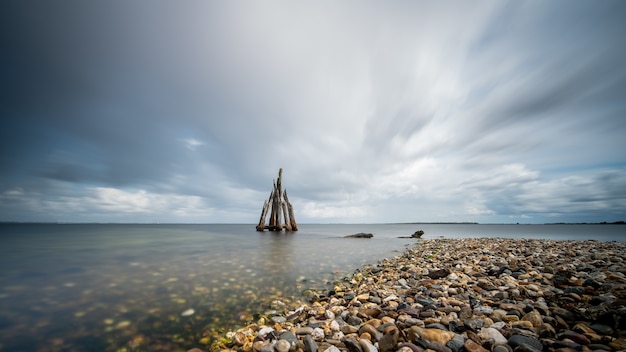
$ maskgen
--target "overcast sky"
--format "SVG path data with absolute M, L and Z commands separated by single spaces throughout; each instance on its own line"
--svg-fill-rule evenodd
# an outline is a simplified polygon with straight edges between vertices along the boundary
M 142 222 L 219 222 L 256 223 L 280 167 L 298 223 L 455 221 L 540 223 L 626 220 L 626 1 L 284 1 L 76 1 L 14 1 L 2 3 L 0 14 L 0 221 Z

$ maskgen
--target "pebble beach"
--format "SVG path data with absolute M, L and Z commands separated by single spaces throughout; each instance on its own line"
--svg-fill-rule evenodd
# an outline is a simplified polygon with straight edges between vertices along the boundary
M 565 241 L 534 239 L 465 238 L 460 239 L 422 239 L 399 255 L 359 269 L 342 280 L 335 282 L 331 290 L 310 292 L 305 301 L 273 302 L 267 310 L 253 315 L 248 325 L 212 340 L 212 344 L 190 349 L 189 352 L 211 351 L 276 352 L 302 351 L 307 352 L 410 352 L 433 351 L 441 352 L 478 351 L 626 351 L 626 242 Z

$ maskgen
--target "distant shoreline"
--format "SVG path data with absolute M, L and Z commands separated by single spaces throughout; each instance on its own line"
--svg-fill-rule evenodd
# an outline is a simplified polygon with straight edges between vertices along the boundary
M 626 221 L 616 221 L 610 222 L 604 221 L 602 222 L 565 222 L 543 223 L 490 223 L 468 222 L 409 222 L 387 223 L 304 223 L 301 225 L 626 225 Z M 44 221 L 40 222 L 14 221 L 0 221 L 0 225 L 22 224 L 45 225 L 70 225 L 74 224 L 81 225 L 249 225 L 253 226 L 252 223 L 191 223 L 161 222 L 65 222 L 61 221 L 55 222 L 48 222 Z

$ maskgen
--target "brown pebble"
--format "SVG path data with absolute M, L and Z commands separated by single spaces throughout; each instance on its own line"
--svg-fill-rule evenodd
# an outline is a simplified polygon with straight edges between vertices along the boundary
M 467 339 L 464 345 L 465 350 L 469 352 L 489 352 L 488 350 L 484 348 L 480 345 L 470 339 Z

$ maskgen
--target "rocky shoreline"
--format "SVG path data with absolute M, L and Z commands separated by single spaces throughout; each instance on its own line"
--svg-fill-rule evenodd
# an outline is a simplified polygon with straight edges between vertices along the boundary
M 358 270 L 328 292 L 319 292 L 311 296 L 309 303 L 298 307 L 289 307 L 277 301 L 270 311 L 255 315 L 253 322 L 216 340 L 207 350 L 273 352 L 303 351 L 308 352 L 387 352 L 534 351 L 626 351 L 626 242 L 615 242 L 484 238 L 479 239 L 436 239 L 420 240 L 414 248 L 408 249 L 401 255 Z M 203 351 L 196 347 L 189 352 Z

